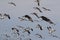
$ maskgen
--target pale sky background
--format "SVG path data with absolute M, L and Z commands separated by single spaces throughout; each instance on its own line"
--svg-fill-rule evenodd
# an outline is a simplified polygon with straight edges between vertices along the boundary
M 12 32 L 11 29 L 13 27 L 16 25 L 20 25 L 25 27 L 28 26 L 34 28 L 34 30 L 35 31 L 31 32 L 31 36 L 29 36 L 33 39 L 31 40 L 60 40 L 60 39 L 52 37 L 53 36 L 49 36 L 48 31 L 46 28 L 44 28 L 44 30 L 40 32 L 41 31 L 35 28 L 35 27 L 38 23 L 42 25 L 44 27 L 47 27 L 49 25 L 54 28 L 56 30 L 55 34 L 59 36 L 60 36 L 60 17 L 59 19 L 60 15 L 60 0 L 41 0 L 41 4 L 40 7 L 43 12 L 44 13 L 40 13 L 40 12 L 35 10 L 34 8 L 33 10 L 33 7 L 37 7 L 37 2 L 36 4 L 35 0 L 0 0 L 0 13 L 4 13 L 2 14 L 6 13 L 10 15 L 11 17 L 11 19 L 10 20 L 6 18 L 2 20 L 0 20 L 0 39 L 1 40 L 5 39 L 4 38 L 4 36 L 1 36 L 1 34 L 3 34 L 8 33 L 6 34 L 11 35 Z M 38 19 L 36 17 L 30 14 L 31 13 L 33 13 L 34 12 L 38 13 L 39 16 L 43 15 L 49 18 L 55 23 L 56 23 L 55 27 L 54 25 L 50 25 L 51 24 L 44 22 L 46 21 L 34 22 L 35 23 L 24 21 L 26 22 L 22 21 L 22 22 L 17 18 L 20 17 L 21 17 L 26 14 L 31 16 L 33 19 Z M 39 39 L 39 38 L 34 36 L 35 33 L 39 33 L 46 39 Z M 45 7 L 51 9 L 51 11 L 50 12 L 44 11 L 43 11 L 42 7 Z M 16 5 L 16 7 L 12 5 L 8 4 L 8 2 L 14 2 Z M 14 37 L 13 37 L 8 40 L 16 40 L 18 39 L 14 39 Z M 27 36 L 26 35 L 26 37 L 27 37 Z

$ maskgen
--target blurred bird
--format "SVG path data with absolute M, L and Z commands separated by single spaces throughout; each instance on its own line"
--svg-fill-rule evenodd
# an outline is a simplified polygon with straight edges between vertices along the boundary
M 43 30 L 42 26 L 39 24 L 38 24 L 36 28 L 40 28 L 38 29 Z
M 49 32 L 49 34 L 50 34 L 56 31 L 56 30 L 52 28 L 50 26 L 48 27 L 47 28 Z
M 8 38 L 12 37 L 11 36 L 7 34 L 2 34 Z
M 18 33 L 16 34 L 20 35 L 19 32 L 20 31 L 16 28 L 12 28 L 13 31 L 14 29 L 14 33 Z
M 28 21 L 26 19 L 19 17 L 17 18 L 21 20 L 19 21 L 24 21 L 22 20 Z
M 10 19 L 10 15 L 9 15 L 5 13 L 4 15 L 6 18 L 7 16 L 9 20 Z
M 6 33 L 6 37 L 9 37 L 11 36 L 8 36 Z
M 52 34 L 51 35 L 52 37 L 59 38 L 60 40 L 60 37 L 56 35 Z
M 41 9 L 37 7 L 32 7 L 35 9 L 40 10 L 38 11 L 42 13 Z
M 40 5 L 40 0 L 36 0 L 35 3 L 36 1 L 39 7 Z
M 16 30 L 18 32 L 20 31 L 16 28 L 12 28 L 12 30 Z
M 27 27 L 26 29 L 33 31 L 33 28 Z
M 42 39 L 43 38 L 42 35 L 38 34 L 34 34 L 36 35 L 40 38 Z
M 33 31 L 32 27 L 31 30 L 32 31 Z
M 32 18 L 28 15 L 27 15 L 22 16 L 26 18 L 30 21 L 33 22 Z
M 47 11 L 51 11 L 51 10 L 44 7 L 42 7 L 43 9 Z
M 24 32 L 28 32 L 28 34 L 31 34 L 29 30 L 28 29 L 24 29 Z
M 38 18 L 40 17 L 36 14 L 38 13 L 33 12 L 35 13 L 30 13 L 36 16 Z
M 12 5 L 16 6 L 16 4 L 12 2 L 7 3 L 9 4 L 13 4 Z
M 43 19 L 41 20 L 43 20 L 51 24 L 54 24 L 55 25 L 51 20 L 44 16 L 39 17 Z

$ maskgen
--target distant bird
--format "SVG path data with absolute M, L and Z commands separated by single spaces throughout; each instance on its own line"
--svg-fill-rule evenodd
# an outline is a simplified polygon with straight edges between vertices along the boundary
M 12 28 L 12 30 L 16 30 L 18 32 L 20 31 L 16 28 Z
M 32 31 L 33 31 L 32 27 L 31 30 Z
M 33 8 L 38 10 L 38 11 L 42 13 L 41 9 L 37 7 L 33 7 Z
M 30 13 L 36 16 L 38 18 L 40 17 L 36 14 L 38 13 L 33 12 L 35 13 Z
M 9 20 L 10 19 L 10 15 L 9 15 L 5 13 L 4 15 L 6 18 L 7 16 Z
M 40 28 L 38 29 L 43 30 L 42 26 L 39 24 L 38 24 L 36 28 Z
M 52 28 L 50 26 L 48 27 L 47 28 L 49 32 L 49 34 L 50 34 L 56 31 L 56 30 Z
M 18 33 L 16 34 L 20 35 L 19 32 L 20 31 L 16 28 L 12 28 L 12 30 L 16 31 L 13 33 Z
M 60 37 L 56 35 L 52 34 L 51 35 L 52 37 L 59 38 L 60 40 Z
M 24 21 L 22 20 L 28 21 L 26 19 L 19 17 L 17 18 L 21 20 L 19 21 Z
M 29 30 L 28 29 L 24 29 L 24 32 L 28 32 L 26 33 L 31 34 Z
M 35 3 L 36 1 L 39 7 L 40 5 L 40 0 L 36 0 Z
M 12 37 L 7 34 L 2 34 L 8 38 L 9 38 Z
M 12 5 L 16 6 L 16 4 L 12 2 L 7 3 L 9 4 L 13 4 Z
M 42 39 L 43 38 L 42 35 L 38 34 L 34 34 L 36 35 L 40 38 Z
M 27 27 L 26 29 L 33 31 L 33 28 Z
M 30 21 L 33 22 L 32 18 L 28 15 L 27 15 L 22 16 L 26 18 Z
M 41 19 L 51 24 L 54 24 L 55 25 L 51 20 L 44 16 L 40 16 L 40 18 L 43 18 Z
M 42 7 L 43 9 L 47 11 L 51 11 L 51 10 L 44 7 Z

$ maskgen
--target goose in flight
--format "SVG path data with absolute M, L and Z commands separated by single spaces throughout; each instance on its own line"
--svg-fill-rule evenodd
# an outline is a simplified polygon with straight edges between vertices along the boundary
M 51 11 L 51 10 L 44 7 L 42 7 L 43 9 L 47 11 Z
M 20 31 L 16 28 L 13 28 L 11 29 L 15 32 L 13 33 L 18 33 L 16 34 L 20 35 L 19 32 Z
M 29 30 L 28 29 L 24 29 L 24 32 L 28 32 L 26 33 L 31 34 Z
M 49 34 L 50 34 L 56 31 L 56 30 L 52 28 L 50 26 L 48 27 L 47 28 L 49 32 Z
M 25 28 L 32 31 L 33 31 L 33 28 L 29 27 Z
M 33 12 L 35 13 L 31 13 L 31 14 L 36 16 L 38 18 L 40 17 L 36 14 L 38 13 Z
M 30 21 L 33 22 L 32 18 L 28 15 L 27 15 L 22 16 L 26 18 Z
M 10 19 L 10 15 L 9 15 L 5 13 L 4 15 L 6 18 L 7 16 L 9 20 Z
M 42 35 L 38 34 L 34 34 L 36 35 L 40 38 L 42 39 L 43 38 Z
M 40 0 L 36 0 L 35 3 L 36 1 L 39 7 L 40 5 Z
M 43 18 L 41 19 L 51 24 L 54 24 L 55 25 L 51 20 L 44 16 L 40 16 L 40 18 Z
M 9 4 L 13 4 L 12 5 L 16 6 L 16 4 L 12 2 L 7 3 Z
M 39 23 L 36 28 L 40 28 L 38 29 L 43 30 L 43 28 Z
M 42 13 L 41 9 L 37 7 L 33 7 L 33 8 L 38 10 L 38 11 Z
M 8 17 L 8 19 L 10 19 L 10 15 L 9 15 L 5 13 L 6 14 L 1 15 L 3 14 L 0 14 L 0 19 L 4 19 L 4 18 Z
M 17 18 L 21 20 L 19 21 L 24 21 L 22 20 L 28 21 L 26 19 L 19 17 Z
M 12 28 L 12 30 L 16 30 L 18 32 L 20 31 L 16 28 Z

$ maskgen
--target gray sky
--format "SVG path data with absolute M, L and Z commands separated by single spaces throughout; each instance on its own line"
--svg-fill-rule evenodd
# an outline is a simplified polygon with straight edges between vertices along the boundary
M 41 31 L 35 28 L 34 27 L 39 23 L 40 24 L 44 27 L 47 27 L 49 25 L 53 27 L 55 30 L 56 28 L 56 30 L 55 34 L 59 36 L 60 36 L 60 32 L 59 34 L 60 30 L 60 26 L 59 28 L 60 24 L 60 17 L 59 19 L 60 15 L 60 7 L 59 3 L 60 5 L 60 0 L 41 0 L 41 7 L 40 5 L 41 10 L 43 10 L 42 7 L 45 7 L 51 9 L 51 11 L 50 12 L 44 11 L 42 12 L 44 13 L 40 13 L 39 11 L 33 9 L 33 7 L 37 7 L 37 3 L 33 1 L 36 1 L 34 0 L 0 0 L 0 13 L 6 13 L 10 15 L 11 17 L 11 19 L 10 20 L 6 18 L 7 19 L 0 20 L 0 40 L 3 40 L 5 38 L 1 36 L 1 34 L 5 34 L 6 33 L 10 35 L 11 35 L 12 32 L 11 29 L 14 25 L 20 25 L 25 26 L 23 27 L 29 26 L 35 29 L 34 30 L 31 35 L 32 40 L 41 40 L 33 35 L 35 34 L 33 33 L 38 33 L 42 34 L 45 39 L 40 39 L 43 40 L 60 40 L 57 38 L 55 38 L 51 36 L 49 36 L 48 31 L 46 28 L 44 28 L 44 30 L 40 32 Z M 44 21 L 31 23 L 32 22 L 20 22 L 18 18 L 16 17 L 20 17 L 26 14 L 30 15 L 33 19 L 38 19 L 36 18 L 32 15 L 29 13 L 33 13 L 34 12 L 38 13 L 39 16 L 43 15 L 49 18 L 55 23 L 57 24 L 54 26 L 51 25 L 45 22 Z M 12 5 L 8 4 L 8 2 L 14 2 L 16 5 L 16 7 Z M 9 40 L 15 40 L 17 39 L 12 39 L 12 38 Z M 36 30 L 37 30 L 37 31 L 36 32 Z

